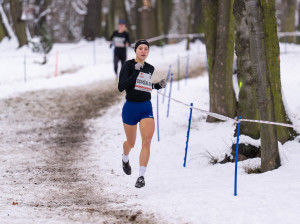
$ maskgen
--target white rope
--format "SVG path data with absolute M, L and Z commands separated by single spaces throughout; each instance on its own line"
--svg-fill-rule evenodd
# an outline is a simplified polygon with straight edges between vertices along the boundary
M 288 124 L 276 122 L 266 121 L 260 120 L 242 119 L 236 120 L 232 118 L 219 114 L 207 111 L 200 108 L 195 107 L 175 99 L 164 94 L 159 91 L 158 92 L 158 93 L 169 98 L 173 101 L 179 103 L 192 109 L 194 109 L 204 113 L 212 117 L 216 118 L 220 120 L 227 121 L 231 121 L 235 123 L 244 122 L 261 123 L 266 124 L 270 124 L 275 125 L 288 127 L 292 128 L 296 128 L 299 127 L 298 125 Z

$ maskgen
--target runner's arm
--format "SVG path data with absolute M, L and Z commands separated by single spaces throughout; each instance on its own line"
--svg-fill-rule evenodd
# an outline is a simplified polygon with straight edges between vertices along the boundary
M 140 71 L 141 70 L 137 70 L 130 68 L 131 63 L 127 61 L 122 68 L 120 72 L 119 78 L 118 89 L 121 92 L 127 89 L 131 86 L 133 86 L 134 87 L 136 80 Z

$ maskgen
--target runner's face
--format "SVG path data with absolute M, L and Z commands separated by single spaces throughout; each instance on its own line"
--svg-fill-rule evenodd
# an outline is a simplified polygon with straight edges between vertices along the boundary
M 125 30 L 125 26 L 126 28 L 125 24 L 119 24 L 119 32 L 124 32 Z
M 145 61 L 145 60 L 147 57 L 149 53 L 149 49 L 147 45 L 145 44 L 141 44 L 141 46 L 140 44 L 136 50 L 136 55 L 137 59 L 139 59 L 141 61 Z

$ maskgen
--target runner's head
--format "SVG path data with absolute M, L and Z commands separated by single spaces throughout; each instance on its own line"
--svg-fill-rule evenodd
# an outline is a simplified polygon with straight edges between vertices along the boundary
M 136 61 L 143 63 L 144 63 L 144 62 L 147 57 L 149 53 L 149 43 L 145 40 L 140 40 L 136 42 L 135 47 L 136 57 Z
M 119 21 L 119 26 L 118 30 L 119 32 L 123 32 L 126 31 L 126 21 L 122 19 Z

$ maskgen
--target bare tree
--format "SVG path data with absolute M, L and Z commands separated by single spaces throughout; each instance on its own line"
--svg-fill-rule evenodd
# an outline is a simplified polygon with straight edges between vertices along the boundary
M 235 50 L 237 57 L 237 74 L 239 86 L 239 97 L 237 106 L 237 110 L 238 114 L 245 118 L 258 120 L 259 118 L 256 99 L 257 98 L 256 93 L 255 79 L 251 62 L 250 51 L 249 31 L 250 29 L 248 26 L 246 11 L 245 0 L 235 0 L 233 10 L 235 18 L 235 25 L 236 35 L 235 46 Z M 241 134 L 247 135 L 254 139 L 260 139 L 260 128 L 258 123 L 247 123 L 241 122 Z M 248 146 L 249 148 L 252 146 Z
M 276 7 L 278 12 L 277 14 L 279 31 L 284 32 L 294 32 L 295 30 L 295 17 L 297 2 L 297 0 L 277 0 L 276 3 Z M 293 37 L 289 37 L 288 40 L 290 43 L 294 41 L 294 39 Z M 282 41 L 285 41 L 283 38 Z
M 13 27 L 19 43 L 19 47 L 21 47 L 27 44 L 28 42 L 25 29 L 25 22 L 21 19 L 22 11 L 22 2 L 20 1 L 10 0 L 10 6 L 12 19 L 13 23 Z
M 8 33 L 4 24 L 2 20 L 2 17 L 0 13 L 0 43 L 1 41 L 4 37 L 8 37 Z
M 234 41 L 234 19 L 232 11 L 233 5 L 233 0 L 230 1 L 226 0 L 208 0 L 204 2 L 206 46 L 208 56 L 209 72 L 209 82 L 210 104 L 210 111 L 231 117 L 234 117 L 236 113 L 235 108 L 236 101 L 234 96 L 232 79 L 233 69 Z M 207 119 L 208 122 L 215 122 L 219 120 L 209 116 Z
M 84 37 L 90 40 L 94 40 L 97 36 L 101 36 L 102 32 L 102 0 L 89 0 L 88 4 L 87 5 L 87 13 L 85 16 L 83 33 Z
M 270 75 L 268 67 L 268 59 L 266 51 L 268 47 L 265 42 L 265 30 L 264 26 L 272 27 L 272 23 L 264 22 L 263 18 L 267 16 L 271 16 L 272 6 L 272 1 L 269 0 L 267 4 L 264 0 L 262 4 L 260 0 L 246 0 L 247 21 L 250 28 L 250 53 L 253 71 L 255 76 L 259 115 L 260 119 L 268 121 L 275 121 L 275 111 L 273 95 L 271 88 Z M 272 125 L 261 124 L 261 170 L 264 172 L 280 167 L 280 158 L 279 156 L 276 127 Z M 276 22 L 274 0 L 273 2 L 274 11 L 273 11 L 272 20 Z

